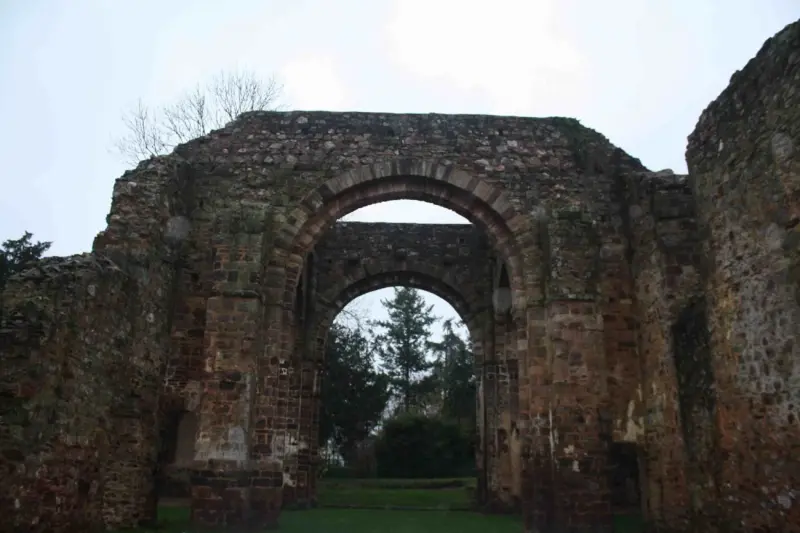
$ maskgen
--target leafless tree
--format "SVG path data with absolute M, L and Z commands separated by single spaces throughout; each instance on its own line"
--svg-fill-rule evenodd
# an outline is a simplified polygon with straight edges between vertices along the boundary
M 372 330 L 369 326 L 370 310 L 363 302 L 353 301 L 340 311 L 334 321 L 352 328 L 360 330 L 367 335 Z
M 114 142 L 116 149 L 129 163 L 135 164 L 144 159 L 169 152 L 178 144 L 201 136 L 230 122 L 243 112 L 276 109 L 283 87 L 274 77 L 264 80 L 249 71 L 222 72 L 205 85 L 198 85 L 175 102 L 158 108 L 150 108 L 140 100 L 136 107 L 123 115 L 123 122 L 126 133 Z

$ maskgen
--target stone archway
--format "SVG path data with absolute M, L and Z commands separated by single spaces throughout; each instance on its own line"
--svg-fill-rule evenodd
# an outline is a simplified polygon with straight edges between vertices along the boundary
M 510 288 L 512 314 L 517 316 L 520 324 L 526 324 L 534 301 L 541 305 L 542 263 L 541 242 L 534 230 L 532 218 L 519 215 L 507 194 L 448 162 L 400 158 L 355 168 L 328 180 L 306 195 L 297 208 L 283 218 L 285 223 L 278 232 L 271 262 L 284 265 L 282 269 L 273 269 L 269 280 L 268 299 L 281 303 L 267 310 L 265 328 L 273 333 L 266 340 L 267 360 L 279 362 L 280 368 L 265 371 L 267 387 L 305 389 L 294 402 L 287 393 L 286 428 L 272 427 L 277 440 L 298 442 L 302 450 L 279 460 L 286 479 L 290 480 L 288 490 L 284 487 L 284 501 L 296 499 L 297 487 L 310 484 L 310 470 L 293 472 L 292 465 L 311 461 L 307 445 L 298 439 L 303 423 L 293 423 L 288 420 L 314 417 L 301 406 L 309 405 L 310 387 L 314 387 L 316 371 L 301 359 L 307 349 L 301 346 L 309 338 L 304 325 L 297 325 L 297 289 L 307 268 L 305 260 L 325 233 L 341 217 L 361 207 L 390 200 L 403 199 L 421 200 L 448 208 L 468 219 L 485 234 L 494 253 L 507 268 Z M 527 352 L 527 345 L 516 342 L 508 344 L 509 349 Z M 262 456 L 265 461 L 273 461 L 271 452 Z M 296 376 L 281 383 L 281 375 Z M 491 296 L 487 292 L 487 307 L 491 307 Z M 524 359 L 521 352 L 514 360 Z M 545 365 L 544 359 L 535 364 Z M 269 375 L 277 376 L 272 382 Z
M 326 339 L 330 328 L 338 314 L 353 300 L 371 292 L 389 287 L 398 286 L 410 287 L 429 292 L 441 298 L 451 305 L 467 328 L 473 347 L 473 355 L 476 361 L 476 369 L 481 368 L 484 357 L 483 350 L 487 343 L 484 336 L 490 331 L 490 315 L 485 308 L 480 308 L 480 302 L 468 301 L 459 290 L 435 277 L 418 272 L 405 270 L 375 274 L 350 284 L 345 283 L 326 292 L 330 294 L 338 293 L 331 305 L 325 306 L 317 317 L 312 331 L 316 332 L 316 341 L 310 361 L 303 363 L 313 366 L 318 372 L 324 365 Z M 306 498 L 313 501 L 316 496 L 315 465 L 319 403 L 314 401 L 314 418 L 311 425 L 300 424 L 300 428 L 307 427 L 312 433 L 307 436 L 301 435 L 297 440 L 310 442 L 313 451 L 308 464 L 298 463 L 297 470 L 310 472 L 305 478 L 309 480 L 308 487 L 295 487 L 295 497 L 300 500 Z M 479 481 L 484 480 L 481 469 L 486 464 L 480 454 L 485 452 L 485 446 L 480 446 L 476 451 L 476 464 Z M 479 417 L 476 421 L 479 431 L 483 429 L 479 421 L 483 419 L 482 413 L 478 413 Z M 486 487 L 479 487 L 479 495 L 486 494 Z M 324 377 L 320 376 L 316 381 L 317 388 Z M 478 406 L 484 406 L 487 402 L 479 401 Z
M 361 207 L 392 200 L 409 199 L 425 201 L 450 209 L 469 220 L 485 232 L 499 255 L 508 266 L 516 308 L 524 309 L 524 291 L 527 284 L 535 281 L 534 268 L 529 268 L 531 278 L 525 278 L 525 265 L 539 255 L 530 218 L 520 215 L 506 193 L 452 165 L 424 159 L 395 159 L 369 165 L 360 166 L 328 180 L 306 195 L 297 208 L 292 211 L 280 232 L 281 238 L 276 244 L 274 256 L 284 258 L 286 266 L 284 291 L 282 299 L 284 308 L 291 308 L 295 289 L 301 274 L 305 257 L 323 233 L 339 218 Z
M 295 379 L 293 391 L 300 389 L 299 394 L 289 394 L 290 410 L 301 413 L 297 440 L 315 448 L 316 401 L 313 387 L 320 381 L 307 376 L 317 375 L 327 332 L 334 318 L 352 298 L 381 288 L 399 285 L 414 287 L 432 292 L 450 303 L 471 330 L 476 360 L 482 365 L 485 338 L 491 331 L 488 321 L 491 316 L 491 269 L 496 265 L 491 245 L 480 230 L 469 224 L 402 224 L 341 222 L 333 225 L 318 242 L 313 253 L 314 269 L 305 271 L 298 290 L 311 291 L 314 309 L 296 309 L 294 337 L 299 339 L 295 344 L 294 375 L 308 377 Z M 284 494 L 286 498 L 313 499 L 313 454 L 298 454 L 296 468 L 289 460 L 283 464 L 291 464 L 289 476 L 297 482 Z M 303 316 L 307 320 L 297 320 L 297 316 Z

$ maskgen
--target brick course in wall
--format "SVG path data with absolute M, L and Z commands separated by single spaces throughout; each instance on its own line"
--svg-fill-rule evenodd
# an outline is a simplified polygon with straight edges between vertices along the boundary
M 365 292 L 398 283 L 438 292 L 462 313 L 479 345 L 482 499 L 522 507 L 525 531 L 611 532 L 610 442 L 638 454 L 642 509 L 654 531 L 800 531 L 798 320 L 800 125 L 800 22 L 772 37 L 701 117 L 686 150 L 690 176 L 653 172 L 574 119 L 318 112 L 246 113 L 223 129 L 180 146 L 170 155 L 145 161 L 117 181 L 107 229 L 97 237 L 91 255 L 48 259 L 10 281 L 2 301 L 0 389 L 0 510 L 12 520 L 0 523 L 0 531 L 69 532 L 99 527 L 127 527 L 153 520 L 160 465 L 173 443 L 161 442 L 181 413 L 190 412 L 198 422 L 193 457 L 182 465 L 191 471 L 193 523 L 198 526 L 275 527 L 283 505 L 313 498 L 318 370 L 326 327 L 346 301 Z M 340 217 L 366 205 L 394 199 L 419 199 L 446 207 L 469 219 L 472 227 L 335 224 Z

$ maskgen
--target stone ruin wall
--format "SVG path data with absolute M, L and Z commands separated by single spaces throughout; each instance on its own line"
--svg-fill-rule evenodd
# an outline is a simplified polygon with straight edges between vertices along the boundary
M 725 516 L 736 527 L 800 532 L 800 362 L 798 289 L 800 250 L 800 35 L 800 24 L 794 23 L 773 37 L 743 69 L 733 75 L 727 89 L 706 108 L 689 140 L 687 160 L 697 203 L 706 264 L 702 279 L 709 336 L 695 352 L 707 368 L 716 393 L 712 398 L 716 425 L 704 424 L 696 436 L 695 448 L 712 447 L 716 452 L 708 460 L 695 462 L 689 469 L 699 479 L 713 480 L 715 490 L 695 495 L 694 511 L 707 522 Z
M 672 336 L 672 328 L 679 315 L 702 291 L 699 282 L 700 267 L 699 236 L 695 215 L 695 207 L 686 176 L 660 173 L 643 177 L 630 183 L 627 192 L 629 200 L 628 219 L 632 244 L 632 267 L 635 279 L 635 296 L 639 313 L 637 318 L 641 381 L 629 403 L 630 417 L 625 425 L 618 423 L 616 430 L 625 432 L 624 439 L 637 444 L 643 452 L 639 466 L 646 475 L 642 478 L 641 489 L 644 509 L 647 515 L 660 518 L 666 525 L 679 531 L 688 526 L 688 504 L 684 441 L 679 407 L 678 382 L 693 375 L 695 369 L 682 367 L 677 363 Z
M 161 421 L 170 419 L 172 410 L 195 410 L 200 426 L 194 466 L 199 471 L 199 462 L 207 462 L 206 472 L 222 467 L 224 477 L 205 488 L 196 480 L 194 497 L 212 517 L 224 514 L 219 505 L 236 507 L 228 498 L 258 497 L 265 508 L 279 507 L 282 487 L 288 481 L 283 460 L 299 451 L 292 433 L 297 424 L 291 400 L 282 400 L 277 390 L 292 390 L 294 336 L 290 328 L 266 329 L 279 342 L 267 343 L 260 323 L 292 324 L 292 310 L 281 307 L 261 308 L 265 284 L 269 295 L 273 261 L 264 254 L 282 237 L 276 228 L 289 219 L 286 208 L 269 201 L 264 192 L 284 184 L 287 198 L 303 196 L 290 188 L 316 175 L 304 170 L 289 180 L 286 169 L 251 170 L 252 156 L 221 157 L 215 154 L 245 153 L 251 149 L 234 144 L 248 135 L 238 131 L 235 135 L 216 133 L 214 149 L 207 148 L 208 141 L 198 143 L 188 166 L 175 164 L 175 157 L 147 162 L 118 181 L 108 230 L 97 238 L 97 253 L 120 251 L 121 262 L 163 259 L 165 243 L 157 227 L 180 233 L 182 221 L 191 220 L 191 233 L 171 244 L 181 250 L 174 265 L 174 285 L 163 285 L 164 299 L 175 290 L 175 310 L 167 320 L 171 328 L 171 347 L 166 362 L 167 385 L 160 397 Z M 524 192 L 531 209 L 537 213 L 557 213 L 553 239 L 557 245 L 584 247 L 593 216 L 581 200 L 596 197 L 581 185 L 582 173 L 591 173 L 590 183 L 601 184 L 608 195 L 614 177 L 603 176 L 604 168 L 580 151 L 584 149 L 603 160 L 613 148 L 601 137 L 568 120 L 496 119 L 485 142 L 473 128 L 486 128 L 484 116 L 452 121 L 449 139 L 439 138 L 443 146 L 458 145 L 458 165 L 463 165 L 497 184 L 509 179 L 510 200 L 520 203 L 520 185 L 528 183 L 537 190 Z M 557 297 L 570 298 L 573 293 L 592 298 L 593 287 L 586 287 L 580 273 L 583 248 L 573 256 L 565 255 L 546 276 L 561 283 Z M 515 360 L 527 327 L 526 316 L 510 321 L 504 340 L 492 348 L 498 356 Z M 254 347 L 269 344 L 288 347 L 290 352 L 261 360 L 274 369 L 259 368 L 257 375 L 269 376 L 255 385 L 246 371 Z M 386 136 L 365 144 L 363 134 L 352 135 L 360 161 L 382 151 L 381 143 L 413 147 L 413 136 L 400 139 L 389 129 Z M 235 473 L 246 461 L 248 452 L 242 441 L 251 423 L 256 424 L 249 457 L 263 456 L 265 465 L 256 473 Z M 510 275 L 512 283 L 528 283 L 535 303 L 542 298 L 543 276 L 533 273 L 524 279 Z M 361 129 L 382 131 L 374 123 L 388 118 L 354 115 L 346 120 L 364 120 Z M 411 131 L 425 117 L 388 117 Z M 534 258 L 544 258 L 539 235 L 526 243 Z M 379 200 L 398 193 L 393 186 L 375 191 L 364 200 Z M 530 411 L 520 401 L 518 433 L 524 431 Z M 241 475 L 249 476 L 249 494 L 234 494 Z M 297 141 L 284 141 L 273 146 L 272 166 L 284 149 Z M 210 487 L 222 482 L 231 487 L 221 499 Z M 503 370 L 495 375 L 505 383 L 514 379 L 514 372 Z M 253 116 L 242 123 L 261 128 L 264 117 Z M 593 371 L 603 374 L 602 355 L 597 351 Z M 540 181 L 519 180 L 523 172 L 535 172 Z M 545 361 L 538 361 L 536 375 L 546 376 Z M 252 405 L 256 388 L 264 404 Z M 319 121 L 327 131 L 332 114 Z M 137 212 L 149 213 L 143 221 L 130 215 Z M 548 197 L 548 186 L 562 192 Z M 488 151 L 498 154 L 491 162 L 486 159 Z M 513 165 L 518 171 L 512 175 L 504 165 Z M 170 206 L 171 197 L 179 196 L 182 201 Z M 265 141 L 259 140 L 257 151 L 263 152 Z M 278 469 L 268 468 L 279 457 Z M 592 439 L 595 432 L 589 429 L 585 438 Z M 435 143 L 423 146 L 421 156 Z M 520 472 L 511 465 L 505 472 Z M 269 133 L 283 139 L 284 133 Z M 505 156 L 511 148 L 517 155 Z M 216 439 L 218 448 L 208 448 Z M 496 442 L 497 449 L 509 443 Z M 452 127 L 465 129 L 453 134 Z
M 580 252 L 576 252 L 573 256 L 565 256 L 556 266 L 554 264 L 555 272 L 548 272 L 548 275 L 562 283 L 556 296 L 567 299 L 571 298 L 575 295 L 581 296 L 585 299 L 590 299 L 594 297 L 595 288 L 592 286 L 583 287 L 587 280 L 582 278 L 581 275 L 575 273 L 585 268 L 578 262 L 584 259 L 586 251 L 584 248 L 588 242 L 592 246 L 599 247 L 599 240 L 597 236 L 600 232 L 593 229 L 592 220 L 592 215 L 589 211 L 588 207 L 582 207 L 579 201 L 571 200 L 566 200 L 559 196 L 551 199 L 548 189 L 543 186 L 541 192 L 548 202 L 552 202 L 554 209 L 558 212 L 560 208 L 564 208 L 564 203 L 567 203 L 566 212 L 563 216 L 559 213 L 559 219 L 557 227 L 559 232 L 554 234 L 554 238 L 559 239 L 557 246 L 561 246 L 560 242 L 566 246 L 573 246 L 581 248 Z M 557 181 L 561 182 L 555 188 L 562 187 L 569 182 L 565 175 L 576 171 L 575 167 L 577 155 L 584 155 L 578 152 L 576 156 L 577 147 L 569 143 L 577 141 L 568 137 L 564 138 L 563 134 L 561 134 L 561 140 L 551 141 L 552 142 L 561 143 L 560 153 L 554 157 L 547 163 L 543 164 L 539 157 L 545 158 L 549 155 L 541 149 L 536 150 L 538 157 L 531 158 L 531 164 L 540 166 L 541 174 L 542 178 L 549 179 L 553 182 Z M 583 169 L 583 165 L 588 165 L 587 170 L 581 170 L 577 172 L 591 172 L 593 175 L 592 183 L 600 183 L 606 187 L 601 193 L 609 194 L 614 191 L 610 182 L 614 180 L 607 178 L 604 183 L 602 173 L 605 169 L 598 166 L 604 163 L 602 154 L 600 154 L 601 161 L 580 160 Z M 291 464 L 291 459 L 287 459 L 286 447 L 286 439 L 288 438 L 288 444 L 296 450 L 287 452 L 289 456 L 298 453 L 297 446 L 303 445 L 291 436 L 293 435 L 284 436 L 283 448 L 276 451 L 275 448 L 264 450 L 268 454 L 283 453 L 281 476 L 285 482 L 292 482 L 291 472 L 286 472 L 287 462 Z M 601 360 L 595 359 L 602 356 L 596 350 L 597 343 L 592 339 L 584 344 L 582 348 L 588 350 L 586 354 L 590 354 L 594 351 L 593 371 L 604 373 L 605 369 Z M 534 137 L 539 136 L 545 137 L 549 136 L 553 139 L 559 139 L 558 129 L 554 130 L 545 121 L 541 126 L 537 125 L 537 130 L 534 130 Z M 281 345 L 289 345 L 294 351 L 296 348 L 296 332 L 286 331 L 284 329 L 283 335 L 288 337 L 281 339 Z M 294 408 L 290 400 L 282 407 L 290 413 L 285 415 L 284 422 L 288 426 L 296 426 L 296 422 L 292 414 Z M 292 387 L 293 380 L 298 378 L 291 377 L 295 373 L 290 365 L 285 368 L 280 368 L 276 374 L 280 376 L 287 376 L 288 388 Z M 365 149 L 376 150 L 374 145 L 383 142 L 398 143 L 391 135 L 388 139 L 375 138 L 375 139 L 370 138 L 370 144 L 373 146 L 363 146 L 365 157 L 369 153 Z M 524 128 L 521 134 L 517 131 L 521 128 L 506 127 L 501 123 L 496 131 L 499 132 L 505 130 L 508 136 L 513 135 L 524 138 Z M 496 149 L 499 153 L 508 149 L 507 146 L 519 147 L 519 141 L 512 139 L 507 144 L 499 140 Z M 386 198 L 385 194 L 392 194 L 396 191 L 389 189 L 384 191 L 380 190 L 376 190 L 373 194 L 374 195 L 366 198 L 374 200 Z M 471 156 L 470 166 L 474 168 L 475 160 L 486 169 L 485 165 L 489 162 L 483 157 L 477 160 L 478 154 L 484 153 L 479 151 L 475 156 Z M 596 316 L 597 310 L 590 305 L 581 304 L 576 307 L 582 307 L 584 312 L 590 315 L 589 321 L 592 316 Z M 579 182 L 570 185 L 572 191 L 579 191 L 587 197 L 591 197 L 594 195 L 585 192 Z M 527 329 L 524 320 L 511 326 L 523 330 Z M 595 437 L 595 432 L 589 430 L 584 437 L 588 442 Z M 540 242 L 532 242 L 532 249 L 534 254 L 541 257 L 541 253 L 536 251 L 534 247 L 541 246 Z M 566 316 L 573 312 L 568 304 L 562 312 Z M 414 145 L 407 136 L 400 145 Z M 275 149 L 285 147 L 289 142 L 285 141 L 282 143 L 272 143 L 279 145 Z M 523 147 L 519 150 L 522 153 L 533 151 L 532 148 Z M 568 345 L 574 341 L 570 338 L 564 338 L 563 345 Z M 558 178 L 548 176 L 548 170 L 559 174 Z M 594 258 L 598 250 L 590 250 L 590 259 Z M 512 347 L 519 347 L 518 343 L 513 341 L 506 344 Z M 301 129 L 312 128 L 310 132 L 301 132 L 305 135 L 314 131 L 312 125 Z M 584 365 L 586 361 L 576 361 L 575 365 L 580 366 Z M 270 156 L 274 162 L 280 160 L 278 155 L 274 156 Z M 294 323 L 292 317 L 284 318 L 286 322 Z M 573 383 L 566 383 L 566 385 L 581 386 L 577 381 Z M 313 123 L 313 117 L 307 121 L 299 124 L 306 124 Z M 563 189 L 565 196 L 569 196 L 570 191 Z M 572 420 L 568 420 L 563 423 L 569 425 L 573 424 Z M 536 290 L 538 284 L 534 281 L 532 289 Z M 599 446 L 592 450 L 592 453 L 598 453 Z M 534 274 L 530 279 L 536 280 L 539 276 Z M 362 136 L 358 142 L 363 145 L 364 141 Z M 588 138 L 588 142 L 598 142 L 594 139 Z M 500 174 L 496 179 L 504 178 L 504 174 Z M 225 419 L 224 424 L 229 425 L 230 421 Z M 541 208 L 547 213 L 549 206 L 546 208 Z M 518 169 L 522 161 L 517 161 Z M 541 298 L 542 294 L 538 294 L 535 298 Z M 571 123 L 567 121 L 564 125 L 569 126 Z M 265 435 L 266 440 L 272 437 L 268 435 Z M 594 241 L 588 241 L 586 240 L 594 237 Z M 242 148 L 238 148 L 237 152 L 241 153 Z M 531 194 L 530 197 L 535 199 L 535 195 Z M 286 494 L 286 486 L 284 486 L 284 494 Z M 290 126 L 283 126 L 287 128 L 291 131 Z M 475 120 L 485 120 L 482 117 Z M 618 207 L 613 212 L 619 212 Z M 565 382 L 570 378 L 565 376 Z M 567 513 L 567 510 L 562 510 L 562 513 Z M 578 134 L 582 133 L 582 130 L 578 130 Z M 277 363 L 281 365 L 279 357 Z M 528 130 L 530 131 L 531 126 L 527 126 Z M 582 209 L 588 212 L 581 213 Z M 278 386 L 287 386 L 280 383 Z M 565 333 L 564 337 L 570 337 Z M 538 390 L 537 395 L 542 394 Z M 583 179 L 581 178 L 574 178 L 577 180 Z M 369 120 L 374 120 L 371 116 Z M 375 129 L 380 131 L 380 127 Z M 524 428 L 524 424 L 519 425 Z M 602 495 L 597 496 L 602 499 Z M 607 161 L 608 156 L 604 157 Z M 295 297 L 292 293 L 291 298 Z M 476 147 L 480 149 L 481 145 Z M 463 153 L 460 157 L 464 157 Z M 578 223 L 574 222 L 578 219 Z M 576 230 L 574 226 L 578 226 Z M 504 173 L 509 173 L 504 170 Z M 254 257 L 258 254 L 253 254 Z M 279 311 L 283 313 L 286 311 Z
M 182 213 L 186 203 L 179 191 L 187 191 L 181 170 L 169 169 L 171 188 L 164 188 L 165 169 L 153 165 L 138 172 L 136 198 L 148 202 L 137 207 L 138 218 L 109 215 L 107 231 L 95 240 L 96 253 L 46 259 L 10 281 L 3 296 L 0 350 L 4 361 L 0 373 L 3 410 L 0 444 L 3 450 L 0 497 L 6 516 L 14 517 L 0 525 L 1 531 L 80 531 L 104 523 L 113 528 L 145 521 L 153 514 L 152 487 L 161 394 L 173 302 L 174 260 L 180 253 L 164 230 L 171 215 Z M 115 201 L 133 192 L 131 188 L 117 187 Z
M 686 150 L 691 178 L 652 174 L 599 136 L 562 119 L 420 116 L 294 113 L 244 116 L 224 130 L 179 148 L 175 155 L 145 162 L 117 182 L 108 229 L 97 237 L 93 255 L 48 260 L 11 281 L 4 296 L 0 346 L 4 359 L 0 380 L 6 407 L 0 432 L 3 450 L 0 502 L 16 520 L 1 530 L 63 531 L 85 529 L 102 518 L 109 525 L 132 525 L 149 514 L 156 439 L 165 409 L 195 410 L 200 425 L 193 499 L 202 520 L 234 519 L 233 509 L 246 499 L 254 513 L 277 512 L 284 480 L 280 460 L 297 445 L 285 437 L 297 422 L 282 391 L 291 391 L 294 342 L 292 305 L 291 279 L 299 275 L 292 235 L 316 238 L 337 213 L 376 201 L 440 193 L 420 184 L 364 186 L 343 205 L 317 184 L 346 170 L 392 158 L 449 159 L 456 168 L 504 190 L 509 204 L 528 219 L 517 252 L 526 276 L 512 263 L 511 283 L 530 302 L 547 302 L 516 310 L 508 325 L 510 344 L 520 346 L 518 425 L 526 527 L 565 524 L 570 516 L 588 526 L 605 516 L 603 439 L 635 443 L 642 449 L 643 495 L 648 518 L 660 527 L 682 532 L 694 526 L 800 531 L 798 488 L 798 356 L 797 349 L 798 179 L 800 24 L 791 25 L 769 41 L 702 116 Z M 438 171 L 422 162 L 392 167 L 434 177 Z M 297 231 L 315 208 L 323 209 L 319 224 Z M 235 426 L 252 435 L 248 449 L 236 440 Z M 302 208 L 301 198 L 319 198 Z M 156 384 L 167 373 L 163 391 Z M 452 207 L 465 209 L 456 196 Z

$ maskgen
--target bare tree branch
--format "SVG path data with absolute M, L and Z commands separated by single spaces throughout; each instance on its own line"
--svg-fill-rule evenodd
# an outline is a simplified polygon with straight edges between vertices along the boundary
M 257 110 L 266 110 L 271 108 L 279 97 L 282 91 L 282 87 L 274 77 L 263 81 L 248 72 L 223 73 L 216 76 L 210 87 L 210 91 L 218 103 L 218 109 L 223 115 L 222 119 L 228 121 L 233 120 L 243 112 Z
M 124 114 L 122 119 L 127 133 L 116 141 L 116 147 L 119 152 L 130 161 L 138 162 L 140 160 L 164 153 L 167 149 L 162 128 L 153 112 L 139 100 L 135 109 Z
M 284 89 L 273 76 L 265 81 L 250 71 L 221 72 L 205 85 L 198 85 L 174 102 L 155 109 L 147 107 L 140 100 L 135 108 L 123 115 L 123 123 L 126 133 L 115 141 L 115 149 L 133 166 L 142 160 L 171 151 L 176 145 L 204 135 L 223 126 L 245 112 L 278 109 L 277 103 Z
M 334 322 L 347 325 L 368 334 L 371 329 L 369 325 L 370 315 L 369 309 L 356 302 L 350 302 L 337 316 Z

